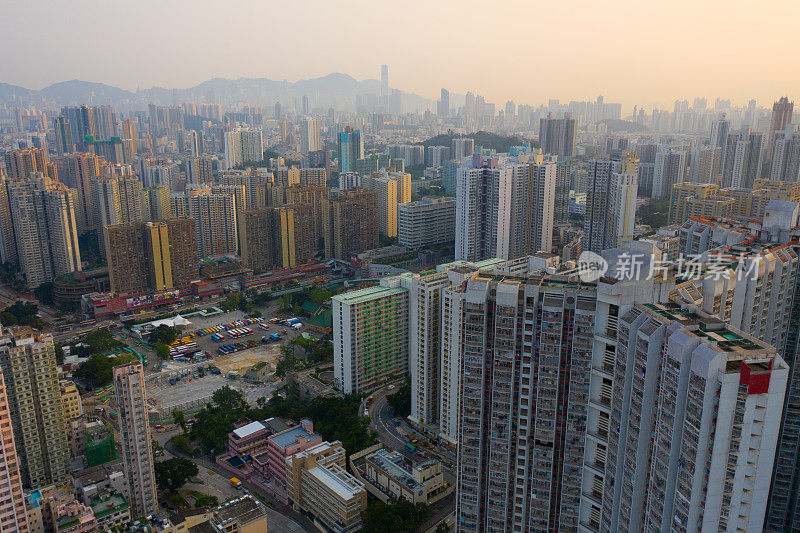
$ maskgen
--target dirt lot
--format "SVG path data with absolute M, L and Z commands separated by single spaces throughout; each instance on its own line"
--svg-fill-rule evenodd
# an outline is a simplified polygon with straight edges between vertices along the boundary
M 280 344 L 276 343 L 265 345 L 228 355 L 214 357 L 213 363 L 225 374 L 230 371 L 236 371 L 243 375 L 249 369 L 262 360 L 275 365 L 280 352 Z

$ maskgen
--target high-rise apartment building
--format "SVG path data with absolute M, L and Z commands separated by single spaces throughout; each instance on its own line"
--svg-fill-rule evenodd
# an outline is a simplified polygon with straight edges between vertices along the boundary
M 92 179 L 101 175 L 99 157 L 86 153 L 78 153 L 66 156 L 68 172 L 67 180 L 62 177 L 62 182 L 71 184 L 78 192 L 78 204 L 75 208 L 78 227 L 84 232 L 95 228 L 94 205 L 94 197 L 92 189 Z
M 198 245 L 198 257 L 202 258 L 230 254 L 237 254 L 239 243 L 237 216 L 238 210 L 237 203 L 238 199 L 235 194 L 203 194 L 187 198 L 189 217 L 194 219 Z
M 474 155 L 474 138 L 454 138 L 451 142 L 451 157 L 457 161 L 461 161 L 464 157 L 468 157 Z
M 68 118 L 61 116 L 54 119 L 53 123 L 56 139 L 56 150 L 59 155 L 71 153 L 75 151 L 75 143 L 72 136 L 72 132 L 70 122 Z
M 800 133 L 796 132 L 787 132 L 785 129 L 782 133 L 777 131 L 773 146 L 773 155 L 771 160 L 770 175 L 770 179 L 774 181 L 795 182 L 800 182 Z M 769 159 L 765 161 L 769 164 Z
M 322 147 L 320 139 L 320 127 L 319 122 L 317 119 L 310 117 L 305 117 L 301 122 L 301 143 L 300 147 L 301 153 L 306 154 L 313 151 L 319 151 Z
M 155 478 L 151 445 L 151 438 L 146 399 L 144 371 L 140 362 L 114 367 L 113 376 L 120 428 L 122 454 L 129 491 L 132 517 L 145 517 L 158 512 Z
M 456 348 L 442 353 L 460 359 L 460 380 L 456 402 L 459 406 L 458 445 L 458 485 L 456 501 L 456 521 L 460 531 L 576 531 L 579 521 L 585 436 L 590 398 L 590 381 L 597 309 L 597 290 L 570 281 L 569 277 L 535 275 L 524 277 L 479 273 L 457 287 L 447 289 L 442 328 L 454 327 L 458 338 L 444 341 Z
M 94 207 L 93 211 L 95 218 L 93 227 L 103 228 L 102 226 L 120 224 L 122 220 L 122 212 L 120 200 L 119 185 L 118 179 L 114 177 L 97 177 L 92 180 L 92 188 L 94 199 Z
M 242 248 L 241 252 L 243 264 L 251 268 L 265 271 L 275 267 L 280 268 L 290 268 L 307 262 L 318 252 L 318 241 L 315 236 L 314 225 L 314 214 L 312 205 L 295 204 L 247 211 L 243 212 L 242 237 Z
M 328 198 L 323 199 L 323 214 L 325 250 L 325 257 L 349 260 L 352 253 L 356 253 L 378 247 L 379 239 L 378 198 L 377 191 L 359 188 L 336 192 Z
M 540 119 L 539 137 L 541 150 L 545 154 L 557 155 L 560 157 L 571 157 L 575 155 L 577 127 L 576 120 L 568 114 L 563 118 L 559 119 L 553 118 L 551 113 L 548 117 Z
M 77 150 L 84 151 L 85 149 L 84 140 L 86 136 L 95 136 L 94 128 L 95 124 L 93 117 L 94 108 L 83 105 L 78 107 L 62 107 L 61 112 L 61 116 L 66 118 L 71 129 L 71 136 Z
M 228 132 L 223 133 L 225 160 L 225 169 L 231 169 L 250 163 L 260 162 L 263 158 L 263 139 L 261 131 L 240 130 Z
M 8 397 L 8 393 L 2 371 L 0 371 L 0 484 L 3 488 L 3 498 L 0 502 L 0 530 L 11 533 L 27 533 L 29 529 L 27 517 L 25 498 L 22 485 L 21 468 L 20 460 L 17 454 L 13 429 L 13 420 Z
M 592 490 L 591 496 L 603 501 L 603 515 L 589 524 L 601 531 L 762 531 L 778 433 L 778 426 L 789 367 L 772 347 L 704 313 L 691 311 L 675 304 L 638 305 L 619 317 L 613 386 L 608 392 L 611 415 L 604 465 L 605 485 Z
M 209 184 L 213 182 L 213 159 L 209 157 L 191 157 L 186 160 L 186 172 L 187 184 Z
M 552 247 L 552 241 L 555 218 L 555 212 L 557 176 L 557 167 L 555 163 L 548 162 L 540 164 L 531 164 L 527 166 L 528 175 L 525 187 L 524 225 L 525 239 L 524 250 L 528 255 L 542 251 L 550 254 Z
M 12 179 L 28 179 L 34 173 L 38 172 L 48 177 L 57 178 L 57 173 L 54 165 L 49 162 L 46 150 L 35 148 L 26 149 L 10 150 L 5 153 L 5 166 L 8 177 Z
M 57 277 L 81 270 L 81 263 L 77 237 L 77 228 L 73 197 L 70 192 L 63 184 L 35 173 L 33 178 L 15 183 L 9 190 L 9 199 L 20 268 L 29 287 L 36 287 Z
M 363 139 L 360 131 L 349 128 L 347 130 L 339 133 L 338 140 L 338 148 L 339 172 L 352 172 L 356 171 L 356 161 L 364 157 L 364 148 Z
M 792 121 L 793 107 L 794 102 L 789 102 L 788 98 L 784 96 L 774 103 L 772 113 L 769 129 L 767 133 L 767 144 L 765 152 L 765 158 L 767 162 L 772 161 L 775 136 L 777 132 L 784 130 Z
M 447 117 L 450 112 L 450 93 L 446 89 L 442 88 L 440 98 L 437 102 L 437 115 L 440 117 Z
M 411 248 L 419 248 L 432 245 L 454 242 L 455 234 L 455 215 L 456 203 L 455 199 L 447 197 L 425 197 L 418 201 L 404 203 L 397 206 L 398 228 L 397 235 L 399 244 Z
M 24 483 L 29 486 L 42 486 L 66 481 L 70 459 L 67 438 L 67 430 L 59 385 L 53 336 L 31 328 L 22 326 L 0 329 L 0 368 L 3 374 L 17 452 L 20 462 L 20 471 Z
M 104 227 L 104 241 L 106 258 L 108 263 L 111 291 L 115 293 L 133 293 L 149 291 L 159 291 L 185 286 L 198 277 L 198 265 L 194 221 L 190 219 L 164 219 L 155 222 L 133 225 L 117 225 Z
M 401 287 L 399 278 L 384 278 L 378 286 L 337 295 L 332 298 L 334 341 L 334 370 L 335 378 L 342 391 L 347 394 L 371 390 L 408 372 L 408 291 Z
M 588 175 L 586 213 L 584 217 L 584 228 L 583 249 L 598 253 L 603 250 L 616 247 L 619 239 L 632 237 L 635 220 L 636 201 L 638 189 L 635 165 L 632 160 L 625 161 L 595 160 L 590 164 Z
M 761 158 L 763 134 L 745 130 L 737 133 L 729 133 L 727 137 L 723 159 L 724 163 L 722 167 L 722 183 L 723 187 L 746 188 L 752 188 L 754 180 L 761 176 Z
M 657 151 L 653 175 L 652 198 L 660 198 L 669 195 L 674 185 L 684 182 L 686 173 L 686 151 L 670 147 L 662 147 Z
M 459 167 L 457 177 L 456 210 L 456 259 L 476 261 L 497 257 L 506 259 L 521 256 L 525 238 L 524 215 L 525 191 L 529 170 L 526 164 L 513 161 L 500 161 L 495 158 L 482 160 L 481 156 L 474 156 L 471 164 Z
M 668 224 L 682 224 L 687 218 L 698 215 L 687 211 L 686 201 L 691 197 L 702 199 L 712 198 L 718 196 L 719 192 L 719 186 L 711 183 L 681 183 L 673 186 L 670 197 Z
M 378 194 L 378 208 L 380 232 L 388 237 L 397 237 L 397 206 L 411 201 L 411 174 L 392 172 L 374 174 L 365 180 L 367 188 L 376 190 Z

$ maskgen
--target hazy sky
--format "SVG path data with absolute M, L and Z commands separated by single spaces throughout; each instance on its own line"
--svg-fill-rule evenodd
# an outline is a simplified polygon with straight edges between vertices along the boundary
M 607 101 L 621 101 L 627 106 L 660 103 L 670 107 L 674 99 L 723 96 L 744 105 L 751 96 L 766 106 L 780 95 L 800 96 L 799 23 L 800 1 L 688 0 L 657 1 L 585 0 L 536 1 L 406 0 L 327 0 L 240 1 L 234 0 L 94 0 L 0 0 L 0 81 L 38 89 L 55 82 L 73 79 L 103 82 L 129 89 L 154 86 L 186 88 L 212 77 L 264 77 L 294 81 L 341 71 L 359 79 L 379 77 L 380 64 L 389 64 L 390 86 L 434 98 L 442 86 L 457 94 L 472 90 L 501 105 L 508 99 L 534 105 L 550 99 L 592 99 L 602 93 Z

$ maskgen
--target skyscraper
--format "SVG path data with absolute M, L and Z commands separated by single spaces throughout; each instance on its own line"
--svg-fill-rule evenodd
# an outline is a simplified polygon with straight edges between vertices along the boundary
M 242 215 L 242 247 L 241 254 L 243 263 L 248 267 L 264 271 L 274 268 L 289 268 L 307 263 L 318 251 L 318 240 L 315 234 L 314 206 L 309 204 L 296 204 L 245 211 Z
M 237 214 L 239 210 L 237 203 L 238 199 L 235 194 L 201 194 L 187 199 L 189 217 L 194 219 L 198 245 L 197 249 L 199 258 L 230 254 L 237 254 L 239 244 Z
M 112 372 L 120 427 L 122 454 L 129 490 L 132 517 L 144 517 L 156 513 L 158 509 L 155 478 L 152 454 L 150 428 L 147 410 L 144 373 L 142 364 L 137 362 L 115 367 Z
M 381 92 L 380 96 L 381 100 L 380 103 L 381 113 L 389 113 L 389 82 L 388 65 L 381 65 Z
M 72 135 L 72 131 L 69 119 L 67 117 L 59 116 L 54 119 L 54 128 L 56 139 L 56 149 L 58 154 L 61 155 L 71 153 L 75 151 L 75 144 Z
M 576 137 L 577 131 L 575 119 L 568 114 L 564 118 L 560 119 L 553 118 L 551 113 L 548 117 L 540 119 L 540 125 L 539 134 L 540 146 L 544 154 L 548 154 L 557 155 L 561 157 L 571 157 L 575 155 Z
M 524 209 L 524 223 L 525 241 L 524 250 L 526 254 L 533 254 L 542 251 L 550 254 L 552 247 L 552 242 L 555 214 L 555 200 L 557 167 L 555 163 L 550 162 L 539 164 L 531 164 L 527 166 L 528 173 L 526 187 L 526 199 Z
M 620 316 L 614 375 L 625 378 L 615 380 L 609 394 L 611 414 L 604 486 L 595 495 L 603 500 L 603 513 L 599 531 L 673 530 L 682 531 L 762 530 L 778 432 L 778 425 L 789 368 L 774 348 L 701 312 L 689 311 L 674 303 L 663 305 L 638 305 Z
M 525 235 L 524 219 L 525 185 L 528 175 L 527 165 L 513 161 L 500 161 L 496 158 L 484 159 L 476 155 L 469 166 L 462 166 L 458 169 L 456 193 L 456 259 L 475 261 L 496 257 L 505 259 L 522 255 Z
M 377 191 L 360 188 L 342 190 L 322 200 L 325 249 L 325 257 L 349 260 L 352 253 L 356 253 L 377 247 L 379 242 L 378 198 Z
M 67 157 L 67 166 L 69 170 L 69 182 L 73 184 L 78 192 L 78 204 L 75 208 L 78 227 L 83 231 L 94 229 L 94 197 L 92 192 L 91 179 L 100 176 L 100 171 L 99 158 L 95 155 L 87 153 L 78 153 Z
M 332 298 L 334 341 L 334 370 L 335 378 L 345 395 L 374 389 L 387 381 L 406 375 L 408 371 L 408 291 L 400 286 L 400 278 L 384 278 L 378 286 L 337 295 Z
M 29 532 L 25 501 L 22 485 L 20 462 L 17 452 L 13 430 L 13 419 L 10 409 L 7 389 L 2 371 L 0 371 L 0 483 L 4 488 L 4 497 L 0 504 L 0 530 L 11 533 L 24 533 Z
M 307 154 L 312 151 L 317 151 L 321 149 L 319 130 L 319 121 L 311 117 L 305 117 L 301 123 L 301 152 Z
M 66 481 L 68 475 L 69 455 L 66 424 L 59 386 L 54 343 L 52 336 L 29 327 L 21 326 L 0 329 L 0 365 L 5 381 L 6 391 L 22 478 L 27 486 L 42 486 Z
M 652 198 L 661 198 L 669 195 L 674 185 L 684 182 L 686 174 L 686 152 L 681 149 L 670 147 L 663 147 L 658 150 L 656 156 L 653 177 Z
M 791 123 L 793 111 L 793 102 L 789 102 L 788 98 L 784 96 L 774 103 L 772 113 L 770 125 L 767 135 L 767 145 L 765 153 L 765 161 L 772 162 L 774 142 L 776 133 L 783 130 Z
M 223 136 L 224 142 L 225 164 L 225 169 L 231 169 L 249 163 L 255 163 L 263 160 L 263 139 L 261 131 L 240 130 L 236 131 L 225 132 Z
M 347 130 L 339 133 L 338 141 L 339 172 L 352 172 L 356 171 L 356 161 L 364 157 L 364 150 L 363 139 L 360 131 L 347 128 Z
M 73 197 L 64 185 L 36 173 L 32 179 L 15 184 L 10 190 L 10 203 L 20 268 L 29 287 L 34 288 L 57 277 L 81 270 L 81 262 L 77 236 L 77 228 Z
M 441 90 L 441 95 L 439 100 L 437 103 L 437 115 L 440 117 L 447 117 L 450 112 L 450 98 L 449 91 L 443 88 Z
M 456 499 L 456 523 L 462 531 L 575 531 L 578 526 L 583 458 L 595 318 L 595 296 L 574 285 L 539 277 L 526 280 L 486 273 L 475 275 L 460 287 L 449 291 L 457 293 L 459 302 L 442 320 L 447 324 L 454 320 L 462 333 L 455 356 L 461 360 L 458 483 Z
M 619 239 L 632 237 L 635 220 L 636 201 L 638 188 L 635 161 L 627 161 L 595 160 L 590 164 L 587 188 L 586 212 L 584 218 L 584 235 L 583 248 L 596 253 L 617 246 Z

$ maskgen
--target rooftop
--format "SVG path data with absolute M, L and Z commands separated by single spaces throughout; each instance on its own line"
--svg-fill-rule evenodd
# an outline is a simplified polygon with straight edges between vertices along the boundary
M 326 467 L 315 466 L 307 470 L 308 474 L 315 478 L 322 484 L 332 491 L 343 500 L 349 500 L 357 496 L 365 490 L 361 484 L 352 476 L 342 469 L 334 464 Z
M 424 489 L 424 484 L 417 482 L 413 477 L 410 472 L 398 464 L 403 459 L 402 455 L 391 452 L 381 449 L 365 457 L 365 461 L 371 463 L 384 472 L 405 488 L 414 493 Z
M 301 426 L 296 426 L 290 429 L 274 435 L 269 439 L 271 441 L 281 448 L 285 449 L 291 446 L 299 443 L 299 439 L 303 438 L 309 441 L 319 440 L 321 437 L 307 430 Z
M 224 503 L 214 510 L 215 518 L 224 525 L 228 522 L 234 521 L 241 526 L 248 524 L 266 516 L 266 512 L 251 496 L 247 495 L 235 500 Z
M 332 299 L 348 305 L 352 305 L 366 302 L 381 298 L 393 296 L 407 292 L 402 288 L 392 288 L 380 286 L 375 286 L 368 288 L 357 290 L 334 296 Z
M 234 430 L 233 432 L 236 437 L 240 439 L 245 438 L 255 433 L 267 429 L 260 421 L 255 421 L 240 427 Z

